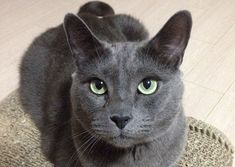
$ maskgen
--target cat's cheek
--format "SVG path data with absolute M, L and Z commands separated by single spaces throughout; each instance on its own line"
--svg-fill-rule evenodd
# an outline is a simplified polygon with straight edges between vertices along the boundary
M 83 106 L 87 108 L 90 108 L 94 111 L 95 110 L 91 108 L 94 108 L 101 108 L 105 105 L 106 101 L 105 96 L 101 95 L 97 95 L 93 93 L 85 86 L 84 87 L 76 90 L 78 92 L 77 95 L 78 93 L 78 98 L 77 103 L 79 103 Z

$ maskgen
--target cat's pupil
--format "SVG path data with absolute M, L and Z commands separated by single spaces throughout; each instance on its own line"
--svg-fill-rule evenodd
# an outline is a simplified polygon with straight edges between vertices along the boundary
M 96 88 L 99 90 L 103 88 L 104 86 L 104 82 L 99 80 L 98 79 L 95 83 Z
M 150 79 L 146 79 L 144 80 L 143 81 L 143 85 L 145 89 L 146 89 L 150 88 L 151 84 L 151 80 Z

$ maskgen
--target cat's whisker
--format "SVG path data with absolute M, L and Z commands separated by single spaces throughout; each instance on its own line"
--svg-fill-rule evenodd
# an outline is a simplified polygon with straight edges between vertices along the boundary
M 88 156 L 89 154 L 92 150 L 93 147 L 99 142 L 101 137 L 98 137 L 98 139 L 97 137 L 91 146 L 88 152 Z
M 72 140 L 77 138 L 81 136 L 82 135 L 84 135 L 84 137 L 88 135 L 91 129 L 87 129 L 89 130 L 84 130 L 83 132 L 76 134 L 72 134 L 72 136 L 70 136 L 70 135 L 64 138 L 64 141 L 69 142 L 69 140 Z
M 92 133 L 92 129 L 87 129 L 89 130 L 86 130 L 80 133 L 73 135 L 72 138 L 76 138 L 87 133 L 88 135 L 91 131 Z
M 73 162 L 74 156 L 75 158 L 78 152 L 79 154 L 78 149 L 76 149 L 70 158 L 68 162 L 68 163 L 67 167 L 69 167 L 70 163 Z M 86 143 L 90 143 L 89 142 L 92 138 L 93 137 L 89 138 L 88 139 L 79 149 L 81 149 L 83 146 L 84 145 L 85 147 Z M 84 134 L 90 130 L 85 130 L 85 131 L 81 133 L 78 135 L 77 136 L 77 137 L 83 134 Z M 83 138 L 87 136 L 89 134 L 85 134 L 87 135 L 83 137 Z M 76 163 L 77 165 L 77 161 L 76 159 Z
M 96 140 L 97 139 L 93 136 L 92 135 L 92 140 L 90 140 L 90 141 L 87 145 L 85 149 L 81 152 L 81 157 L 85 152 Z M 94 139 L 94 140 L 93 141 L 93 139 Z
M 76 149 L 69 159 L 68 163 L 67 163 L 66 167 L 69 167 L 71 162 L 72 162 L 77 152 Z
M 70 136 L 68 136 L 65 138 L 64 139 L 65 142 L 69 142 L 69 140 L 72 140 L 77 138 L 81 136 L 81 135 L 85 135 L 81 137 L 81 140 L 84 140 L 85 137 L 89 136 L 89 132 L 88 131 L 90 130 L 86 130 L 81 133 Z
M 89 136 L 91 137 L 86 141 L 78 148 L 76 149 L 78 154 L 81 155 L 81 149 L 89 143 L 94 137 L 93 136 Z

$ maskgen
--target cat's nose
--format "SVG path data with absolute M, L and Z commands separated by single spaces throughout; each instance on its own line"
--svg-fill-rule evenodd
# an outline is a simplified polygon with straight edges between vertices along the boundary
M 116 115 L 117 114 L 110 116 L 110 118 L 116 125 L 119 129 L 123 129 L 132 118 L 132 116 L 126 116 Z

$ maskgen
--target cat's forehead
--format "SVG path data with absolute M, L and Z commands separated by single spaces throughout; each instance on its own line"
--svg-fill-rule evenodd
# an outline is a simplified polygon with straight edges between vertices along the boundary
M 138 49 L 141 45 L 141 43 L 135 42 L 121 42 L 117 43 L 114 43 L 109 45 L 109 47 L 110 55 L 114 63 L 119 64 L 117 63 L 127 64 L 132 62 L 136 60 L 136 53 Z
M 128 73 L 132 73 L 139 69 L 141 66 L 140 67 L 141 62 L 139 62 L 139 59 L 137 55 L 138 52 L 138 48 L 140 48 L 140 44 L 136 42 L 122 42 L 118 43 L 114 43 L 109 45 L 108 48 L 109 51 L 108 58 L 105 62 L 104 66 L 103 67 L 107 70 L 105 71 L 110 71 L 110 67 L 112 67 L 112 73 L 116 72 L 120 73 L 121 72 Z
M 135 78 L 153 76 L 159 76 L 164 78 L 168 78 L 171 74 L 151 59 L 149 58 L 148 54 L 141 51 L 141 49 L 145 44 L 141 42 L 122 42 L 120 43 L 106 44 L 105 48 L 105 52 L 103 56 L 98 56 L 98 60 L 97 58 L 96 61 L 90 61 L 82 66 L 80 73 L 84 74 L 84 76 L 95 76 L 103 78 L 111 78 L 115 79 L 119 78 L 125 80 L 129 78 Z
M 125 74 L 126 76 L 141 75 L 165 75 L 165 74 L 169 75 L 167 71 L 166 71 L 158 64 L 151 59 L 147 54 L 147 53 L 142 52 L 142 46 L 143 48 L 145 44 L 144 40 L 143 42 L 123 42 L 111 44 L 110 43 L 108 47 L 109 53 L 101 68 L 105 74 L 110 74 L 111 76 L 116 75 L 114 76 Z

